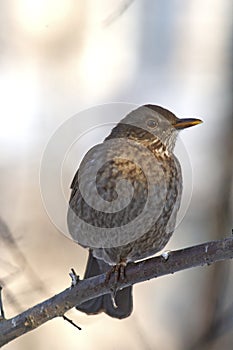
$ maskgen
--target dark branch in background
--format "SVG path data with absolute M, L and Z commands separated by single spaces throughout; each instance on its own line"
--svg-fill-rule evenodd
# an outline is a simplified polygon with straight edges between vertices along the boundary
M 93 298 L 110 292 L 111 288 L 114 284 L 114 275 L 106 283 L 106 273 L 95 277 L 80 281 L 75 285 L 65 290 L 51 298 L 33 307 L 13 318 L 8 320 L 3 318 L 0 322 L 0 347 L 23 334 L 36 328 L 55 317 L 63 317 L 66 311 L 83 302 Z M 126 281 L 119 281 L 118 286 L 119 289 L 137 283 L 193 267 L 209 265 L 215 262 L 228 259 L 233 258 L 233 237 L 221 240 L 209 242 L 199 245 L 175 251 L 169 253 L 167 261 L 161 256 L 149 259 L 136 263 L 128 264 L 126 268 Z
M 0 286 L 0 321 L 3 319 L 5 319 L 4 311 L 2 301 L 2 286 Z
M 193 345 L 190 349 L 192 350 L 205 348 L 206 349 L 211 347 L 209 346 L 213 346 L 215 341 L 221 336 L 222 336 L 226 333 L 232 328 L 233 314 L 233 304 L 219 317 L 214 319 L 211 324 L 211 328 L 207 328 L 206 330 L 202 335 Z
M 131 5 L 134 1 L 135 0 L 124 0 L 126 1 L 122 1 L 122 3 L 117 7 L 119 8 L 104 20 L 104 25 L 107 26 L 111 25 L 113 22 L 126 12 L 126 11 Z
M 27 259 L 17 243 L 17 242 L 11 231 L 5 222 L 0 216 L 0 233 L 1 243 L 3 243 L 5 249 L 9 249 L 9 251 L 13 258 L 16 263 L 17 261 L 17 267 L 14 268 L 14 272 L 7 275 L 8 276 L 0 279 L 0 286 L 4 287 L 4 292 L 5 298 L 7 298 L 9 302 L 13 305 L 15 310 L 18 312 L 22 312 L 22 307 L 16 298 L 12 293 L 7 285 L 8 281 L 12 281 L 13 277 L 17 277 L 20 276 L 20 272 L 24 271 L 24 273 L 28 280 L 28 285 L 31 285 L 38 293 L 42 292 L 47 294 L 47 291 L 43 281 L 40 278 L 33 270 L 30 263 Z
M 205 308 L 202 309 L 200 317 L 202 324 L 200 335 L 195 334 L 195 337 L 192 344 L 189 338 L 189 344 L 185 344 L 185 349 L 194 350 L 205 350 L 210 344 L 213 345 L 220 335 L 225 334 L 229 328 L 232 328 L 233 324 L 233 309 L 226 310 L 224 305 L 227 297 L 228 292 L 231 287 L 230 274 L 230 264 L 226 262 L 227 263 L 214 265 L 210 271 L 209 270 L 208 282 L 206 286 L 206 295 L 204 296 L 205 304 Z M 210 210 L 209 217 L 211 217 L 211 236 L 215 239 L 219 239 L 223 238 L 223 232 L 227 232 L 232 224 L 231 191 L 233 183 L 232 161 L 228 161 L 232 159 L 233 149 L 233 140 L 232 136 L 233 132 L 233 117 L 232 112 L 229 115 L 221 145 L 219 149 L 224 156 L 222 157 L 218 157 L 218 166 L 221 171 L 221 176 L 219 182 L 219 189 L 216 195 L 217 200 L 214 202 L 214 206 Z

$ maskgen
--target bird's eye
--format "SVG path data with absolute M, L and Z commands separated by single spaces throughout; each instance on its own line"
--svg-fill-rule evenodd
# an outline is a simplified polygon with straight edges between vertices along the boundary
M 147 122 L 147 126 L 150 128 L 156 128 L 158 124 L 156 120 L 152 119 L 149 119 Z

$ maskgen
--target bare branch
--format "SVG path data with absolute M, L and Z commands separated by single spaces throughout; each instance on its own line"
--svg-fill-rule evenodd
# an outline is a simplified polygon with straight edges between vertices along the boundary
M 107 282 L 105 273 L 101 275 L 80 281 L 75 285 L 48 299 L 43 302 L 8 320 L 3 318 L 0 322 L 0 347 L 23 334 L 36 328 L 55 317 L 63 316 L 65 312 L 77 305 L 93 298 L 110 292 L 111 288 L 114 284 L 114 275 Z M 118 289 L 154 278 L 173 273 L 193 267 L 209 265 L 215 262 L 233 258 L 233 237 L 221 240 L 209 242 L 199 245 L 171 252 L 167 260 L 161 256 L 152 258 L 136 263 L 131 263 L 126 266 L 126 280 L 118 282 Z

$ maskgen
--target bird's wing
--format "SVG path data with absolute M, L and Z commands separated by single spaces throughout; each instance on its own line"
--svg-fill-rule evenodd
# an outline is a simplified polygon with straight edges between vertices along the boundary
M 143 157 L 139 146 L 128 144 L 119 144 L 114 150 L 105 146 L 104 143 L 92 148 L 84 158 L 72 182 L 71 188 L 72 188 L 68 214 L 68 224 L 71 235 L 82 245 L 91 247 L 111 245 L 117 246 L 126 244 L 136 239 L 141 235 L 148 230 L 160 215 L 165 204 L 166 194 L 167 189 L 161 165 L 157 159 L 149 160 L 145 156 Z M 90 225 L 94 228 L 92 232 Z M 125 150 L 127 145 L 127 153 Z

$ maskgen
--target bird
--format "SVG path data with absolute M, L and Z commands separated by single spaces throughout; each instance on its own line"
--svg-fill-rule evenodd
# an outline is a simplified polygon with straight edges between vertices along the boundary
M 124 267 L 127 263 L 147 258 L 157 253 L 163 249 L 172 235 L 175 228 L 177 213 L 180 207 L 182 192 L 182 173 L 179 161 L 175 155 L 174 150 L 178 134 L 182 130 L 200 124 L 202 120 L 194 118 L 179 118 L 167 109 L 158 105 L 146 104 L 131 111 L 114 127 L 104 141 L 90 149 L 83 158 L 71 184 L 71 192 L 67 216 L 67 225 L 72 238 L 83 247 L 89 249 L 89 255 L 85 272 L 84 279 L 108 272 L 113 267 Z M 132 312 L 133 308 L 132 285 L 115 292 L 114 301 L 110 293 L 100 296 L 76 306 L 78 310 L 90 315 L 104 312 L 111 317 L 121 319 L 128 317 Z

